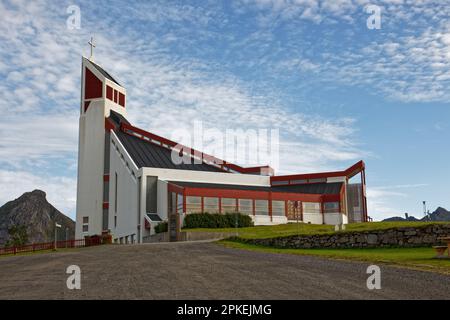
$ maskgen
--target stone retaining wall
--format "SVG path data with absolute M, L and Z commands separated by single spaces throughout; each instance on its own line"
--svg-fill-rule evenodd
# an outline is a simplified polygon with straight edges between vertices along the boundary
M 415 247 L 436 245 L 442 243 L 438 238 L 446 236 L 450 236 L 450 224 L 437 224 L 433 225 L 428 225 L 420 227 L 405 227 L 374 231 L 365 231 L 357 232 L 343 231 L 331 234 L 317 235 L 292 236 L 264 239 L 254 239 L 232 238 L 237 241 L 252 244 L 282 248 L 360 248 L 383 247 Z

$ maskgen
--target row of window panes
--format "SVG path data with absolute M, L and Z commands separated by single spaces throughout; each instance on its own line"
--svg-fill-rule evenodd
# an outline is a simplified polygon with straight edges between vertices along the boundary
M 253 213 L 253 199 L 238 199 L 238 205 L 236 208 L 236 199 L 232 198 L 221 198 L 222 213 L 232 213 L 238 211 L 243 214 L 252 215 Z M 202 212 L 201 203 L 201 197 L 191 196 L 186 196 L 186 213 L 195 213 Z M 219 198 L 211 197 L 204 197 L 204 207 L 203 212 L 214 213 L 219 213 Z M 268 200 L 255 200 L 255 215 L 269 215 L 269 211 Z M 285 201 L 272 201 L 272 214 L 278 216 L 284 216 L 285 212 Z
M 222 213 L 230 213 L 238 211 L 244 214 L 253 214 L 253 199 L 238 199 L 238 207 L 236 207 L 236 199 L 232 198 L 221 198 Z M 197 213 L 202 212 L 201 203 L 201 197 L 193 196 L 186 196 L 186 213 Z M 219 213 L 219 198 L 211 197 L 204 197 L 204 212 L 213 213 Z M 255 215 L 269 215 L 268 200 L 255 200 Z M 272 216 L 285 216 L 285 201 L 273 200 L 272 203 Z M 308 213 L 321 213 L 320 203 L 306 202 L 302 202 L 303 212 Z M 339 202 L 327 202 L 323 204 L 325 213 L 339 213 Z M 293 204 L 288 206 L 288 211 L 295 209 Z M 288 205 L 294 202 L 292 201 L 288 201 Z

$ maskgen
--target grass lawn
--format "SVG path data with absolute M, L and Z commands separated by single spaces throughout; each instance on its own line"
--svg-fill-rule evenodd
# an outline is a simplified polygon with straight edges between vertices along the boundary
M 243 228 L 212 228 L 184 229 L 181 231 L 208 232 L 228 232 L 234 234 L 237 230 L 239 237 L 249 239 L 260 239 L 296 235 L 296 234 L 305 235 L 321 234 L 334 233 L 334 226 L 328 225 L 319 225 L 299 223 L 291 223 L 289 224 L 271 226 L 259 226 Z M 440 223 L 438 222 L 369 222 L 367 223 L 357 223 L 346 225 L 346 229 L 344 232 L 360 231 L 381 230 L 400 227 L 416 227 Z
M 450 274 L 450 259 L 433 259 L 435 253 L 432 248 L 384 248 L 362 249 L 281 249 L 270 247 L 266 247 L 223 240 L 217 243 L 230 248 L 265 252 L 279 254 L 286 254 L 309 255 L 318 256 L 335 259 L 344 259 L 369 262 L 400 266 L 410 268 L 443 273 Z
M 436 254 L 432 248 L 384 248 L 362 249 L 281 249 L 254 245 L 231 241 L 223 240 L 216 243 L 230 248 L 281 254 L 293 254 L 319 256 L 334 259 L 341 259 L 372 262 L 405 267 L 409 268 L 450 274 L 450 259 L 432 259 Z

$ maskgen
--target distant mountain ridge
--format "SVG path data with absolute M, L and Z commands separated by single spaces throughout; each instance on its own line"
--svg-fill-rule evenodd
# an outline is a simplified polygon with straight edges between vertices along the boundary
M 58 240 L 65 240 L 66 236 L 66 228 L 68 228 L 68 238 L 73 240 L 75 232 L 75 222 L 52 206 L 46 199 L 46 192 L 39 190 L 25 193 L 18 198 L 7 203 L 0 208 L 0 246 L 3 246 L 9 238 L 8 229 L 12 226 L 26 226 L 29 243 L 50 242 L 54 240 L 54 233 L 55 223 L 61 224 L 61 228 L 58 231 Z
M 430 213 L 430 217 L 426 216 L 420 219 L 415 218 L 414 216 L 407 216 L 407 218 L 399 217 L 393 217 L 382 220 L 385 221 L 435 221 L 450 221 L 450 211 L 446 210 L 445 208 L 439 207 L 432 213 Z

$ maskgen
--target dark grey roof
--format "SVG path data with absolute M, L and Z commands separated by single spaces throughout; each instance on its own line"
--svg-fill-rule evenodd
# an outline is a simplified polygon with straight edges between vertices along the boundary
M 278 186 L 267 187 L 261 186 L 237 185 L 225 184 L 203 183 L 193 182 L 169 181 L 181 187 L 220 189 L 244 190 L 253 191 L 267 191 L 280 192 L 291 193 L 314 194 L 339 194 L 343 182 L 329 183 L 316 183 L 296 185 Z
M 123 123 L 130 124 L 128 120 L 122 115 L 112 110 L 110 112 L 110 116 L 109 118 L 119 127 L 121 123 Z
M 178 165 L 173 163 L 171 157 L 171 150 L 153 143 L 145 141 L 139 138 L 120 131 L 116 132 L 116 133 L 121 142 L 138 167 L 145 167 L 162 168 L 184 170 L 223 172 L 220 168 L 205 164 L 180 164 Z
M 272 186 L 271 190 L 277 192 L 292 192 L 296 193 L 315 194 L 339 194 L 343 183 L 341 182 L 335 182 L 333 183 L 314 183 L 294 185 L 280 186 Z
M 159 215 L 157 214 L 147 214 L 147 215 L 150 219 L 150 220 L 154 222 L 159 222 L 163 220 L 159 217 Z
M 90 61 L 95 68 L 105 77 L 120 86 L 120 84 L 106 71 L 98 65 Z

